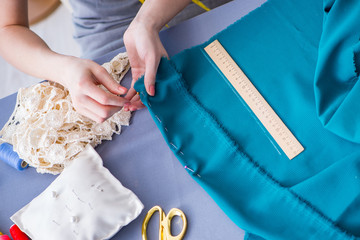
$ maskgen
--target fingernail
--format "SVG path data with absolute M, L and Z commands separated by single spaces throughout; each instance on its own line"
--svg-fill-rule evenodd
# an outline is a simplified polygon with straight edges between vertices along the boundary
M 155 86 L 153 85 L 151 85 L 149 89 L 150 93 L 148 93 L 152 96 L 156 95 L 155 94 Z
M 136 107 L 131 106 L 130 109 L 130 111 L 135 111 L 136 109 Z
M 121 94 L 125 94 L 127 91 L 127 89 L 121 86 L 118 87 L 120 88 L 118 88 L 121 93 Z

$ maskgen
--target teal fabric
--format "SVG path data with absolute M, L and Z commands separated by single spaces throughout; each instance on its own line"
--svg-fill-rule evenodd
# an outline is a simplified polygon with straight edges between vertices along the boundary
M 360 62 L 358 42 L 360 28 L 355 24 L 360 10 L 360 3 L 356 0 L 323 1 L 317 0 L 270 0 L 264 5 L 219 33 L 203 44 L 184 51 L 174 56 L 170 60 L 162 59 L 157 73 L 155 97 L 147 96 L 142 78 L 134 85 L 168 144 L 182 164 L 190 168 L 189 173 L 202 186 L 237 225 L 249 232 L 246 239 L 360 239 L 360 173 L 359 118 L 357 81 Z M 305 151 L 290 161 L 284 153 L 202 49 L 215 39 L 220 42 L 304 147 Z
M 358 102 L 360 101 L 360 87 L 358 82 L 360 63 L 360 45 L 359 41 L 360 33 L 359 21 L 360 11 L 360 1 L 356 0 L 324 0 L 324 16 L 323 31 L 319 47 L 319 55 L 315 79 L 315 94 L 317 101 L 317 111 L 323 124 L 327 129 L 344 138 L 360 144 L 360 114 Z
M 247 232 L 244 237 L 244 240 L 264 240 L 264 239 L 256 235 L 252 234 L 248 232 Z

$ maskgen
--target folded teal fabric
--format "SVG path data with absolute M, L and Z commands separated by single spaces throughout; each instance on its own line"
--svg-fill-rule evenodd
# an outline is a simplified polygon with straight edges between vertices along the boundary
M 359 47 L 360 28 L 356 24 L 356 19 L 360 14 L 360 2 L 353 0 L 326 1 L 316 0 L 269 0 L 268 2 L 202 44 L 175 55 L 170 60 L 162 59 L 158 70 L 156 82 L 156 97 L 147 96 L 142 78 L 137 82 L 135 87 L 171 149 L 195 180 L 204 188 L 235 223 L 248 232 L 246 239 L 360 239 L 360 168 L 359 97 L 357 82 L 360 64 Z M 204 51 L 204 47 L 216 39 L 220 42 L 303 146 L 305 150 L 293 159 L 289 159 Z
M 360 13 L 360 1 L 356 0 L 324 0 L 324 14 L 323 29 L 319 47 L 319 54 L 316 71 L 315 80 L 315 94 L 317 106 L 317 111 L 323 124 L 327 129 L 344 138 L 360 144 L 360 110 L 359 106 L 360 96 L 360 88 L 358 80 L 360 69 L 360 45 L 359 41 L 360 35 L 359 19 Z

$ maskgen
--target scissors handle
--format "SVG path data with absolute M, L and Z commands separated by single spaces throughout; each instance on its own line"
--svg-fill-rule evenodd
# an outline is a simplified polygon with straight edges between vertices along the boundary
M 147 240 L 147 229 L 148 223 L 150 220 L 153 214 L 157 211 L 159 212 L 159 240 L 162 240 L 163 238 L 163 228 L 161 224 L 164 218 L 165 218 L 165 214 L 160 206 L 155 206 L 149 210 L 145 217 L 143 221 L 142 228 L 142 240 Z
M 164 212 L 160 206 L 155 206 L 149 210 L 144 219 L 142 226 L 142 240 L 147 240 L 147 229 L 148 223 L 150 220 L 153 214 L 157 211 L 159 212 L 159 240 L 182 240 L 186 232 L 187 228 L 187 220 L 185 214 L 179 209 L 175 208 L 171 209 L 167 216 L 166 216 Z M 180 216 L 183 222 L 183 227 L 181 232 L 177 236 L 173 236 L 171 233 L 171 224 L 172 218 L 175 216 Z
M 172 208 L 166 217 L 163 222 L 164 223 L 163 226 L 165 230 L 165 235 L 167 236 L 167 240 L 181 240 L 183 239 L 187 229 L 187 220 L 185 214 L 181 210 L 176 208 Z M 171 222 L 173 217 L 176 217 L 174 216 L 178 216 L 182 219 L 183 223 L 183 227 L 181 231 L 178 235 L 174 236 L 171 233 Z

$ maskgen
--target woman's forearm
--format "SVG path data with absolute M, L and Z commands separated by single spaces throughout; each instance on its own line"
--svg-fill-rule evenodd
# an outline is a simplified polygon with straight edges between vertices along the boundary
M 61 83 L 62 78 L 61 77 L 62 68 L 61 66 L 66 58 L 65 56 L 53 52 L 42 39 L 25 26 L 13 24 L 1 27 L 0 30 L 0 55 L 2 56 L 10 63 L 20 70 L 30 75 L 43 79 L 53 80 Z
M 60 82 L 61 77 L 60 66 L 66 57 L 52 51 L 42 39 L 29 29 L 27 11 L 28 13 L 27 0 L 2 0 L 0 10 L 0 55 L 6 60 L 20 70 L 30 75 L 43 79 L 47 79 Z

